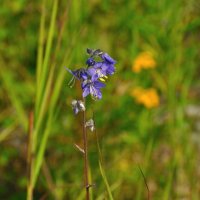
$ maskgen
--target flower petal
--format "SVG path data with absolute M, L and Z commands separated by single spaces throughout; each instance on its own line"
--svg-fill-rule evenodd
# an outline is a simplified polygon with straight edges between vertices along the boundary
M 88 96 L 90 92 L 90 88 L 88 87 L 87 87 L 83 89 L 83 93 L 82 96 L 84 97 Z
M 94 82 L 98 80 L 99 76 L 97 73 L 93 75 L 91 79 L 92 82 Z
M 81 84 L 81 88 L 83 89 L 88 85 L 88 81 L 86 80 L 84 80 Z
M 103 64 L 103 62 L 96 62 L 94 66 L 92 67 L 97 68 L 101 68 Z
M 94 76 L 96 73 L 96 69 L 95 69 L 92 67 L 90 67 L 90 69 L 89 67 L 87 71 L 90 76 Z
M 106 53 L 105 53 L 103 54 L 102 55 L 102 59 L 107 62 L 111 64 L 115 64 L 117 62 L 112 58 Z
M 94 87 L 98 89 L 101 88 L 105 87 L 105 84 L 99 81 L 95 81 L 94 83 Z
M 112 75 L 115 71 L 115 67 L 112 65 L 108 65 L 108 67 L 106 71 L 107 74 Z
M 98 90 L 97 93 L 98 99 L 101 99 L 102 98 L 102 94 L 100 90 Z

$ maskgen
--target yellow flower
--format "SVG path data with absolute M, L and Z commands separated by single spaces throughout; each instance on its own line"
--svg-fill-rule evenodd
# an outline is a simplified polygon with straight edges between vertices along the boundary
M 151 108 L 156 107 L 158 106 L 160 102 L 159 97 L 156 90 L 154 88 L 146 89 L 140 88 L 136 88 L 131 91 L 131 96 L 133 96 L 139 104 L 143 104 L 146 108 Z
M 139 54 L 134 61 L 132 67 L 133 72 L 138 73 L 143 69 L 148 69 L 157 67 L 156 66 L 156 62 L 153 57 L 152 53 L 148 52 L 143 52 Z

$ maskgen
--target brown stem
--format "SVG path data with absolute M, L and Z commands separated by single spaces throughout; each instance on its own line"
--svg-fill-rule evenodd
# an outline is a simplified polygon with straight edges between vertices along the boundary
M 32 177 L 32 168 L 33 164 L 32 147 L 32 143 L 33 139 L 32 141 L 33 135 L 33 123 L 34 123 L 33 121 L 34 117 L 33 112 L 30 112 L 29 117 L 29 127 L 28 134 L 27 151 L 27 174 L 28 178 L 27 191 L 27 200 L 32 200 L 33 198 L 33 192 L 32 179 L 31 181 Z
M 89 200 L 90 199 L 89 194 L 89 190 L 90 186 L 89 188 L 88 172 L 89 167 L 88 164 L 88 150 L 87 135 L 87 131 L 85 126 L 86 120 L 86 114 L 84 110 L 83 113 L 83 135 L 84 151 L 84 170 L 85 182 L 86 196 L 86 200 Z M 83 101 L 85 104 L 85 100 L 83 97 Z
M 49 190 L 50 191 L 51 191 L 54 196 L 55 193 L 55 185 L 53 181 L 52 176 L 50 172 L 49 168 L 46 161 L 44 159 L 43 161 L 42 169 L 45 179 L 46 177 L 47 182 L 47 186 Z M 56 196 L 55 199 L 57 199 Z

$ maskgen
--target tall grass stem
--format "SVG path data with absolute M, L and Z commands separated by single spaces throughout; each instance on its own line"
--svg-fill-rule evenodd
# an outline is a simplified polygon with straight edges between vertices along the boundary
M 27 150 L 27 175 L 28 179 L 27 188 L 27 200 L 32 200 L 33 198 L 33 190 L 32 179 L 33 175 L 32 177 L 33 169 L 33 155 L 32 148 L 33 142 L 32 144 L 33 132 L 34 116 L 33 112 L 30 112 L 29 117 L 29 128 L 28 133 Z

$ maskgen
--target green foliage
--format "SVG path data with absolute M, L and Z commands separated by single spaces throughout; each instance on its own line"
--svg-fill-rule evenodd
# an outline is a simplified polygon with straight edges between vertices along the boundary
M 82 146 L 82 130 L 80 117 L 74 117 L 70 107 L 71 100 L 80 96 L 78 83 L 71 89 L 67 84 L 71 77 L 65 70 L 65 66 L 74 69 L 80 67 L 80 63 L 84 63 L 86 58 L 85 48 L 99 48 L 109 53 L 118 62 L 116 73 L 107 83 L 107 87 L 103 91 L 103 100 L 94 102 L 87 98 L 88 118 L 94 111 L 96 125 L 99 135 L 98 146 L 94 133 L 88 133 L 89 143 L 90 178 L 96 187 L 92 187 L 91 199 L 145 199 L 147 193 L 143 178 L 138 168 L 138 164 L 143 171 L 149 187 L 152 199 L 200 199 L 198 170 L 199 140 L 199 87 L 199 33 L 200 21 L 199 12 L 200 4 L 194 0 L 184 1 L 176 0 L 172 2 L 166 0 L 160 1 L 150 0 L 142 1 L 74 0 L 28 1 L 22 0 L 8 1 L 2 0 L 0 11 L 0 150 L 1 154 L 0 159 L 0 199 L 25 199 L 27 179 L 26 168 L 29 119 L 29 113 L 34 112 L 32 151 L 34 158 L 31 183 L 35 186 L 34 191 L 34 200 L 45 196 L 49 199 L 84 199 L 83 180 L 83 161 L 82 156 L 74 147 L 74 143 Z M 132 95 L 134 89 L 139 87 L 147 89 L 153 88 L 157 91 L 160 104 L 148 109 L 144 103 L 138 103 L 137 97 Z M 156 68 L 142 69 L 140 73 L 134 72 L 133 66 L 141 52 L 151 52 L 156 63 Z M 103 156 L 98 156 L 100 148 Z

